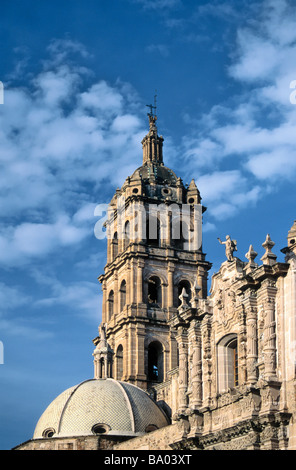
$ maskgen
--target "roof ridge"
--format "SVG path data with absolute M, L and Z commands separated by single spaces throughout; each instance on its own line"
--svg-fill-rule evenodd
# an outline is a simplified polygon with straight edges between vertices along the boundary
M 70 400 L 79 387 L 83 385 L 83 384 L 94 380 L 96 379 L 88 379 L 75 386 L 73 387 L 75 387 L 68 398 L 65 403 L 61 414 L 60 417 L 58 425 L 57 434 L 59 434 L 60 433 L 62 420 L 64 416 L 65 411 L 68 405 Z
M 123 383 L 117 380 L 110 378 L 106 380 L 109 380 L 115 382 L 119 387 L 122 391 L 130 413 L 131 419 L 132 428 L 132 432 L 136 432 L 135 419 L 133 408 L 132 408 L 130 400 L 126 391 L 123 385 Z

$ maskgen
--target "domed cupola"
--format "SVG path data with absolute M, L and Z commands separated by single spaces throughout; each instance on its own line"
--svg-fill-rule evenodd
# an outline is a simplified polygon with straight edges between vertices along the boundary
M 55 399 L 43 413 L 36 426 L 33 439 L 61 438 L 100 435 L 130 437 L 135 437 L 168 425 L 169 421 L 165 414 L 152 398 L 143 390 L 133 385 L 112 379 L 91 379 L 66 390 Z

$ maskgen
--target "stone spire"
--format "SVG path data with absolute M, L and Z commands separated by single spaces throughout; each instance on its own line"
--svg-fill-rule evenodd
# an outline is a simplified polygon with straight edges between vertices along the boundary
M 150 162 L 152 163 L 161 164 L 163 163 L 163 142 L 164 140 L 162 136 L 158 136 L 157 131 L 156 123 L 157 117 L 152 111 L 153 106 L 149 106 L 151 107 L 151 111 L 148 115 L 149 121 L 149 130 L 148 134 L 144 137 L 142 141 L 143 151 L 143 165 L 144 165 Z

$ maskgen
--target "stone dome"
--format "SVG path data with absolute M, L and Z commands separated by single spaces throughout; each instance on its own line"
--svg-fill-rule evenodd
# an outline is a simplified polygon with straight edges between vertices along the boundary
M 155 177 L 156 181 L 162 184 L 176 184 L 177 180 L 178 179 L 176 175 L 171 169 L 167 167 L 162 164 L 153 164 L 149 163 L 151 164 L 146 164 L 136 169 L 130 178 L 131 181 L 141 178 L 145 183 L 145 181 L 149 183 L 149 181 L 152 176 Z
M 33 439 L 39 439 L 53 437 L 68 437 L 98 435 L 129 436 L 134 437 L 168 425 L 169 421 L 166 415 L 151 397 L 143 390 L 133 385 L 111 379 L 91 379 L 68 389 L 62 393 L 49 405 L 40 418 L 36 426 Z

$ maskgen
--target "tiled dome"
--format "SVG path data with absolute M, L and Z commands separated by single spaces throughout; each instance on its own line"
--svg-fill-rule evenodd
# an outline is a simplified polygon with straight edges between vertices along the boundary
M 68 389 L 58 396 L 48 407 L 42 415 L 37 424 L 33 438 L 38 439 L 54 437 L 86 436 L 96 434 L 101 434 L 117 436 L 134 436 L 141 435 L 151 430 L 167 426 L 169 422 L 165 414 L 146 392 L 139 388 L 130 384 L 110 379 L 92 379 Z
M 151 176 L 153 175 L 159 183 L 174 184 L 177 182 L 177 177 L 175 173 L 170 169 L 162 164 L 145 164 L 134 171 L 134 172 L 130 178 L 131 182 L 132 181 L 141 177 L 143 181 L 149 183 Z

